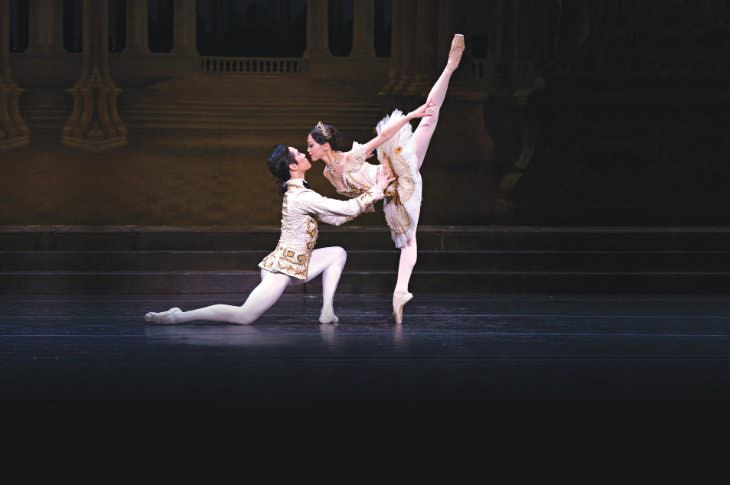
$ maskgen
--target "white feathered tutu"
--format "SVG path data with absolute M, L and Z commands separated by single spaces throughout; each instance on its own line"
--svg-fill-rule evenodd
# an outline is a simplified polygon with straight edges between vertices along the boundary
M 377 148 L 377 157 L 380 163 L 391 168 L 396 180 L 385 190 L 384 212 L 386 221 L 391 231 L 392 238 L 397 248 L 404 247 L 408 241 L 414 237 L 418 223 L 422 198 L 422 180 L 416 155 L 408 143 L 413 133 L 410 123 L 406 123 L 392 138 Z M 376 130 L 379 135 L 384 127 L 392 120 L 396 120 L 404 117 L 403 113 L 396 109 L 390 115 L 383 118 L 376 126 Z

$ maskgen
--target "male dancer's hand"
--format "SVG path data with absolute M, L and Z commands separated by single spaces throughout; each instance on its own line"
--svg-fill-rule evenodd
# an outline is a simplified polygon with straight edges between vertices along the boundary
M 381 166 L 387 176 L 395 178 L 397 178 L 393 170 L 391 165 L 388 163 L 382 163 Z
M 387 186 L 395 180 L 395 177 L 390 172 L 385 170 L 383 166 L 379 166 L 377 170 L 376 183 L 384 192 Z

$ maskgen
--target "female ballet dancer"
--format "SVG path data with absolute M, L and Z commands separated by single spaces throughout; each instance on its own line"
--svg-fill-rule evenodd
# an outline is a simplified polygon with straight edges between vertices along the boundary
M 322 274 L 323 303 L 319 323 L 338 323 L 338 317 L 334 314 L 333 303 L 334 294 L 346 261 L 346 251 L 340 247 L 314 248 L 318 234 L 318 220 L 329 224 L 338 225 L 349 221 L 361 214 L 366 208 L 384 197 L 383 190 L 394 180 L 384 169 L 377 172 L 375 185 L 354 199 L 343 201 L 327 198 L 306 187 L 305 174 L 311 167 L 309 160 L 295 148 L 277 144 L 268 160 L 268 168 L 279 181 L 283 195 L 281 233 L 276 249 L 261 261 L 261 282 L 250 294 L 242 306 L 219 304 L 189 311 L 175 307 L 163 312 L 150 312 L 145 315 L 146 322 L 157 324 L 176 324 L 197 320 L 219 321 L 237 324 L 250 324 L 276 303 L 288 286 L 303 284 Z
M 428 116 L 421 121 L 413 133 L 410 123 L 414 113 L 403 115 L 401 111 L 395 110 L 378 123 L 376 128 L 378 136 L 363 145 L 354 142 L 350 152 L 337 151 L 340 134 L 334 126 L 318 122 L 307 137 L 308 152 L 312 161 L 321 160 L 325 162 L 324 176 L 335 188 L 339 194 L 349 197 L 355 197 L 373 187 L 378 166 L 365 161 L 377 148 L 377 159 L 397 178 L 385 191 L 384 214 L 396 247 L 401 249 L 397 281 L 392 300 L 395 323 L 402 323 L 404 305 L 414 297 L 408 287 L 417 256 L 416 231 L 419 217 L 422 193 L 422 182 L 420 172 L 431 138 L 438 122 L 438 113 L 444 101 L 451 76 L 459 64 L 465 47 L 464 36 L 456 33 L 452 41 L 446 67 L 428 94 L 426 106 Z

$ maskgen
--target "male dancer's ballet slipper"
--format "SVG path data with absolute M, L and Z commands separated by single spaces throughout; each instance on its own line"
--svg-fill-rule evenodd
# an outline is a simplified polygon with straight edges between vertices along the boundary
M 152 312 L 148 312 L 145 316 L 144 318 L 145 322 L 152 324 L 160 324 L 161 322 L 161 318 L 160 313 Z
M 182 311 L 179 307 L 174 307 L 164 312 L 148 312 L 144 318 L 146 322 L 156 324 L 173 324 L 172 319 L 167 317 L 171 315 Z
M 331 314 L 321 314 L 319 318 L 319 322 L 323 324 L 331 324 L 336 325 L 339 321 L 338 317 L 333 313 Z
M 393 313 L 394 319 L 396 324 L 401 324 L 403 320 L 403 311 L 405 304 L 409 302 L 413 298 L 413 294 L 409 292 L 401 291 L 395 291 L 393 295 Z
M 446 68 L 454 71 L 458 67 L 463 53 L 465 49 L 465 42 L 463 34 L 455 34 L 453 38 L 448 56 L 448 59 Z

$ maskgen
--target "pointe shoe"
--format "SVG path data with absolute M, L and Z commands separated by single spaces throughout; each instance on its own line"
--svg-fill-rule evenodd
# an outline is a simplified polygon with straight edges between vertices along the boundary
M 448 59 L 446 68 L 453 71 L 457 69 L 461 60 L 461 58 L 465 49 L 465 42 L 463 34 L 455 34 L 453 38 L 448 56 Z
M 403 311 L 405 304 L 409 302 L 413 298 L 413 294 L 409 292 L 400 291 L 396 291 L 393 295 L 393 313 L 394 319 L 396 324 L 401 324 L 403 320 Z

